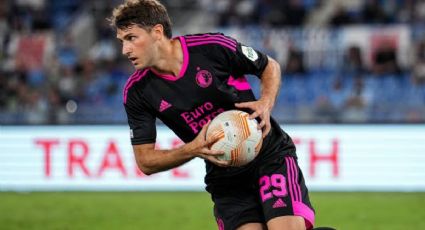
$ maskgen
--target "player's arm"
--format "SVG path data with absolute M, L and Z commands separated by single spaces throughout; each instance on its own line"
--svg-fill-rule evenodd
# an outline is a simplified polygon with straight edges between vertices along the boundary
M 223 57 L 223 62 L 227 62 L 232 76 L 243 76 L 246 74 L 257 75 L 261 80 L 261 95 L 258 101 L 235 103 L 235 108 L 246 108 L 253 111 L 249 118 L 260 118 L 260 123 L 258 128 L 263 130 L 263 138 L 271 131 L 270 116 L 280 87 L 281 77 L 280 65 L 272 58 L 248 46 L 242 44 L 231 38 L 226 37 L 236 43 L 236 49 L 231 50 L 229 49 L 222 49 Z
M 209 123 L 204 126 L 194 140 L 180 147 L 169 150 L 161 150 L 155 149 L 156 135 L 156 118 L 155 114 L 149 106 L 136 90 L 130 88 L 124 100 L 124 105 L 127 116 L 130 129 L 130 135 L 136 162 L 140 170 L 147 175 L 167 170 L 181 165 L 189 161 L 195 157 L 201 157 L 211 161 L 217 165 L 221 165 L 225 162 L 216 159 L 215 156 L 223 153 L 212 151 L 207 148 L 215 140 L 206 140 L 206 130 Z
M 213 139 L 206 140 L 205 135 L 207 126 L 206 124 L 194 140 L 177 148 L 169 150 L 161 150 L 155 149 L 155 143 L 133 145 L 133 150 L 137 164 L 140 170 L 147 175 L 168 170 L 172 168 L 177 167 L 187 162 L 196 157 L 200 157 L 208 160 L 220 166 L 228 166 L 227 162 L 219 160 L 214 157 L 223 154 L 222 152 L 211 150 L 208 147 L 217 140 Z
M 268 63 L 264 71 L 261 76 L 261 96 L 259 100 L 265 103 L 270 110 L 273 108 L 277 95 L 278 95 L 281 84 L 281 72 L 279 63 L 270 57 L 268 57 Z
M 247 102 L 241 103 L 236 103 L 235 106 L 239 108 L 248 108 L 254 111 L 250 116 L 251 120 L 252 119 L 259 117 L 261 121 L 259 126 L 263 131 L 263 137 L 265 137 L 269 132 L 271 128 L 270 119 L 271 113 L 275 103 L 275 101 L 279 91 L 281 83 L 281 74 L 280 65 L 273 59 L 270 57 L 266 57 L 268 58 L 268 62 L 265 68 L 260 77 L 261 81 L 261 95 L 258 101 Z

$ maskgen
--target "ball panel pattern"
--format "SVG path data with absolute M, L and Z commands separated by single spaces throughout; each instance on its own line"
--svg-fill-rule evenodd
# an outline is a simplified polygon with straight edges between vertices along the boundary
M 222 113 L 215 118 L 210 124 L 207 131 L 207 137 L 214 137 L 220 139 L 211 146 L 211 149 L 224 151 L 226 153 L 222 156 L 217 157 L 222 160 L 229 161 L 231 166 L 242 166 L 253 160 L 256 156 L 261 148 L 262 142 L 262 137 L 261 130 L 257 130 L 258 121 L 249 119 L 249 114 L 245 112 L 237 110 L 231 110 Z

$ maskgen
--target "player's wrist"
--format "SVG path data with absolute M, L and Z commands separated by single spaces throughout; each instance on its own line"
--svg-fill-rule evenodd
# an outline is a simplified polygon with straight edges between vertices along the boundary
M 198 147 L 195 141 L 193 141 L 186 144 L 185 144 L 181 147 L 181 151 L 182 153 L 190 158 L 194 158 L 199 156 L 199 151 L 196 150 L 200 148 Z
M 265 105 L 267 108 L 271 110 L 273 108 L 275 101 L 273 97 L 267 96 L 262 96 L 259 101 L 261 101 L 261 103 Z

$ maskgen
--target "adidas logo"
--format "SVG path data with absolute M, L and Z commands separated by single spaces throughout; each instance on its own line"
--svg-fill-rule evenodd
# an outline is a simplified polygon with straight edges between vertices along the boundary
M 273 204 L 273 206 L 271 207 L 276 208 L 280 208 L 285 207 L 287 206 L 284 201 L 280 198 Z
M 159 111 L 162 112 L 171 107 L 171 104 L 164 100 L 162 100 L 160 104 L 160 106 Z

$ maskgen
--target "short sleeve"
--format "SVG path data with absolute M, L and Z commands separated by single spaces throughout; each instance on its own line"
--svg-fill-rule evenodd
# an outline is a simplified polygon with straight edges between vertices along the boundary
M 251 47 L 240 43 L 236 41 L 236 50 L 231 50 L 227 49 L 228 54 L 230 58 L 230 63 L 232 75 L 236 77 L 241 76 L 245 74 L 251 74 L 260 77 L 268 63 L 268 56 Z
M 156 126 L 155 124 L 156 120 L 155 116 L 144 103 L 137 100 L 129 96 L 125 104 L 124 105 L 127 116 L 130 129 L 130 136 L 132 145 L 144 144 L 151 143 L 155 143 L 156 139 Z

